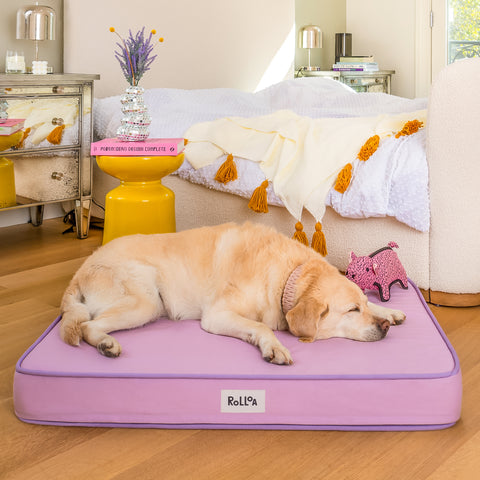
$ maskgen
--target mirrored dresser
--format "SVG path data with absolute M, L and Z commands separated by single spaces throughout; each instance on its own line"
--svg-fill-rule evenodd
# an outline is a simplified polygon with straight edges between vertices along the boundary
M 44 205 L 53 203 L 74 202 L 77 237 L 84 238 L 88 236 L 92 190 L 92 163 L 90 152 L 92 133 L 92 109 L 94 81 L 100 79 L 99 75 L 85 74 L 53 74 L 43 75 L 21 74 L 0 74 L 0 191 L 0 211 L 24 208 L 29 208 L 31 223 L 37 227 L 43 222 Z

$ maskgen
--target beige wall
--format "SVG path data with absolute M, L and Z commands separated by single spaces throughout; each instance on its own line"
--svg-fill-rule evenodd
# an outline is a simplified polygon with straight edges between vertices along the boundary
M 307 50 L 298 47 L 298 31 L 303 25 L 313 24 L 319 26 L 322 31 L 323 41 L 323 45 L 321 49 L 311 49 L 311 61 L 312 65 L 319 66 L 324 70 L 331 69 L 335 59 L 335 33 L 339 33 L 346 32 L 346 0 L 296 0 L 296 50 L 295 65 L 296 69 L 308 64 L 308 55 Z
M 16 40 L 16 15 L 18 8 L 36 3 L 28 0 L 0 0 L 1 11 L 0 18 L 0 71 L 5 72 L 5 58 L 7 50 L 12 50 L 23 51 L 27 66 L 30 66 L 35 54 L 34 42 L 29 40 Z M 51 7 L 56 11 L 56 40 L 39 42 L 39 59 L 48 61 L 49 65 L 53 67 L 55 72 L 63 72 L 63 0 L 42 0 L 38 3 Z
M 415 98 L 415 55 L 416 51 L 415 38 L 415 28 L 416 2 L 412 0 L 401 2 L 394 0 L 346 0 L 346 27 L 352 35 L 352 50 L 353 55 L 373 54 L 381 69 L 397 71 L 392 79 L 392 93 L 396 95 L 411 98 Z
M 154 28 L 166 41 L 156 46 L 157 60 L 141 82 L 141 86 L 148 88 L 157 87 L 198 88 L 231 87 L 252 91 L 265 82 L 265 75 L 277 82 L 285 78 L 293 77 L 295 0 L 152 0 L 139 2 L 132 9 L 132 0 L 65 0 L 65 50 L 64 63 L 66 72 L 99 73 L 102 79 L 96 83 L 96 97 L 122 93 L 127 85 L 113 54 L 117 37 L 108 30 L 112 26 L 125 37 L 129 28 L 135 31 L 145 26 L 148 31 Z
M 58 72 L 99 73 L 103 76 L 97 87 L 96 94 L 100 96 L 123 91 L 124 85 L 118 65 L 113 56 L 115 38 L 108 30 L 111 25 L 124 34 L 130 28 L 155 28 L 167 39 L 157 50 L 159 58 L 145 79 L 144 86 L 158 85 L 183 88 L 235 87 L 246 90 L 254 90 L 270 82 L 291 76 L 294 68 L 298 68 L 307 63 L 307 52 L 297 46 L 298 28 L 309 23 L 317 24 L 323 31 L 323 49 L 312 49 L 312 63 L 329 70 L 334 61 L 334 33 L 347 31 L 353 34 L 353 54 L 373 53 L 382 68 L 396 70 L 391 86 L 393 94 L 412 98 L 427 91 L 429 86 L 418 87 L 419 68 L 430 59 L 415 60 L 418 50 L 415 34 L 416 1 L 400 2 L 393 0 L 142 0 L 141 8 L 131 9 L 132 0 L 43 0 L 39 3 L 53 7 L 57 13 L 57 41 L 43 41 L 40 46 L 41 56 Z M 30 2 L 23 0 L 0 0 L 2 11 L 0 18 L 0 71 L 4 71 L 6 49 L 24 50 L 29 64 L 34 56 L 33 42 L 15 39 L 16 10 Z M 63 9 L 65 9 L 65 37 L 66 53 L 63 55 Z M 293 53 L 296 65 L 291 65 Z

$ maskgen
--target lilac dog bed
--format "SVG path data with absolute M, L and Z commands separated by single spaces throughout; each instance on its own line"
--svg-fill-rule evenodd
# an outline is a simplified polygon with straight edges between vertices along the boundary
M 142 328 L 115 333 L 123 348 L 122 355 L 115 359 L 103 357 L 92 347 L 82 342 L 78 348 L 67 345 L 59 339 L 58 318 L 18 361 L 14 381 L 14 402 L 17 416 L 24 422 L 55 425 L 106 426 L 165 428 L 315 429 L 368 430 L 423 430 L 444 428 L 453 425 L 460 418 L 462 387 L 458 357 L 414 284 L 406 291 L 394 285 L 388 306 L 404 310 L 408 317 L 404 325 L 391 328 L 386 338 L 380 342 L 366 343 L 337 338 L 303 344 L 287 332 L 276 332 L 279 338 L 290 350 L 295 363 L 291 366 L 277 366 L 265 362 L 256 348 L 239 340 L 203 332 L 198 321 L 173 322 L 162 318 Z M 371 300 L 379 303 L 378 294 L 371 292 Z

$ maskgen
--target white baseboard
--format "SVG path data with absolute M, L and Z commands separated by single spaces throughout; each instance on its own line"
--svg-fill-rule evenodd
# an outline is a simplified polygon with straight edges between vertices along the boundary
M 8 210 L 1 212 L 0 210 L 0 227 L 4 227 L 9 226 L 27 223 L 30 221 L 29 210 L 26 208 L 20 208 L 22 209 Z M 62 208 L 61 204 L 47 204 L 45 206 L 43 219 L 62 217 L 66 214 Z

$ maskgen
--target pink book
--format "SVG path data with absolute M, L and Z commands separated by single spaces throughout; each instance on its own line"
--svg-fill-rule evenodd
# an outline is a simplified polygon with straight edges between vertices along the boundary
M 0 121 L 0 135 L 4 136 L 13 134 L 14 133 L 22 129 L 24 125 L 24 119 L 5 119 L 4 122 Z
M 125 141 L 121 141 L 115 138 L 111 138 L 91 143 L 91 155 L 131 156 L 175 156 L 182 152 L 184 148 L 185 142 L 183 138 L 149 138 L 143 141 L 131 142 Z

